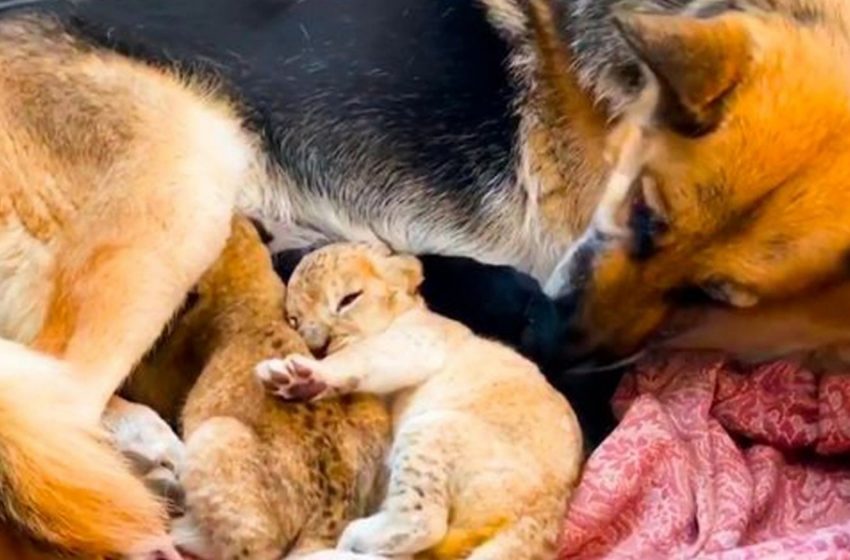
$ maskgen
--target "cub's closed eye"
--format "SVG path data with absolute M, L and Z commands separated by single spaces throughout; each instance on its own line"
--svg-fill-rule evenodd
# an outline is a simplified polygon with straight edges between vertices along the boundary
M 337 312 L 341 312 L 356 302 L 359 297 L 363 294 L 362 290 L 354 292 L 348 294 L 341 299 L 337 307 Z

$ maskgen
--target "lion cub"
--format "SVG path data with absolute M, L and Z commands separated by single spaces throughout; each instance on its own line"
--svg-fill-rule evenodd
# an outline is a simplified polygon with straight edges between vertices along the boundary
M 269 391 L 286 400 L 316 400 L 347 393 L 393 394 L 394 443 L 390 455 L 391 474 L 386 496 L 378 513 L 350 524 L 339 541 L 340 552 L 320 554 L 322 558 L 394 557 L 532 560 L 553 558 L 559 530 L 582 461 L 582 437 L 570 404 L 548 385 L 535 365 L 501 344 L 480 338 L 459 323 L 430 312 L 417 291 L 423 278 L 417 258 L 393 255 L 383 248 L 357 244 L 334 244 L 309 255 L 298 265 L 290 282 L 286 315 L 313 351 L 328 353 L 319 361 L 299 354 L 260 363 L 256 372 Z
M 254 365 L 271 356 L 308 351 L 302 340 L 284 321 L 284 286 L 272 269 L 271 260 L 254 227 L 246 220 L 236 219 L 225 251 L 200 280 L 196 296 L 137 374 L 145 385 L 176 387 L 201 372 L 182 410 L 182 431 L 187 443 L 184 461 L 179 471 L 188 514 L 175 525 L 174 540 L 186 551 L 210 560 L 277 560 L 288 552 L 292 556 L 334 545 L 345 525 L 375 507 L 374 490 L 389 446 L 390 418 L 385 406 L 376 397 L 351 397 L 314 404 L 286 404 L 266 395 L 254 375 Z M 157 408 L 169 410 L 162 402 Z

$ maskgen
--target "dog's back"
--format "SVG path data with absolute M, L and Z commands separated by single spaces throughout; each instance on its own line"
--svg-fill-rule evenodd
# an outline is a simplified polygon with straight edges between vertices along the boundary
M 304 236 L 383 241 L 400 250 L 418 253 L 460 254 L 489 262 L 515 264 L 543 275 L 585 215 L 592 196 L 576 194 L 593 188 L 602 179 L 597 164 L 582 160 L 580 132 L 563 134 L 557 129 L 583 117 L 569 114 L 566 121 L 550 122 L 542 105 L 547 78 L 533 59 L 540 39 L 525 27 L 526 21 L 508 21 L 503 12 L 521 13 L 513 0 L 454 1 L 368 0 L 299 2 L 275 0 L 212 0 L 202 3 L 185 0 L 92 0 L 72 5 L 62 0 L 43 0 L 37 9 L 60 14 L 76 31 L 94 43 L 137 58 L 222 78 L 241 102 L 251 127 L 261 132 L 281 176 L 270 206 L 284 222 L 291 218 L 298 223 L 276 231 L 276 249 L 298 246 Z M 637 64 L 608 19 L 611 1 L 565 0 L 553 3 L 562 8 L 555 32 L 569 37 L 576 48 L 576 64 L 585 85 L 618 107 L 641 80 Z M 552 201 L 580 197 L 578 210 Z M 685 0 L 665 0 L 665 6 L 682 4 Z M 548 167 L 559 171 L 546 178 Z

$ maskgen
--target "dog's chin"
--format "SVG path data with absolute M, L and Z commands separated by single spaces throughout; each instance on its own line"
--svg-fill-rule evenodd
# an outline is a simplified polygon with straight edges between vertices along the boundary
M 626 357 L 613 359 L 602 358 L 597 356 L 585 358 L 571 364 L 563 370 L 564 375 L 573 376 L 581 376 L 623 370 L 635 364 L 639 359 L 645 355 L 645 349 L 642 349 Z
M 786 343 L 778 344 L 769 337 L 755 336 L 736 336 L 732 331 L 724 333 L 723 329 L 718 329 L 703 323 L 696 323 L 684 328 L 672 328 L 659 332 L 647 346 L 653 350 L 662 351 L 706 351 L 722 353 L 737 361 L 748 363 L 754 363 L 778 360 L 810 349 L 802 345 L 798 346 L 792 343 Z
M 705 344 L 706 340 L 700 338 L 700 328 L 704 315 L 703 311 L 696 309 L 685 309 L 674 313 L 654 332 L 649 335 L 638 347 L 628 354 L 621 353 L 615 354 L 603 351 L 596 351 L 577 358 L 573 357 L 563 371 L 567 375 L 587 375 L 625 369 L 631 366 L 650 353 L 687 350 L 724 350 Z

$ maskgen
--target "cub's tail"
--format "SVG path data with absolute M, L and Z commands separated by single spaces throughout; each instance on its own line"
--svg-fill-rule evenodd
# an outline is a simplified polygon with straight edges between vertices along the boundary
M 164 539 L 166 534 L 164 509 L 129 471 L 122 459 L 93 427 L 87 426 L 71 412 L 68 381 L 63 376 L 63 364 L 12 342 L 0 340 L 0 521 L 49 546 L 90 557 L 124 555 L 128 556 L 158 549 L 157 540 Z
M 554 492 L 551 496 L 543 498 L 533 505 L 518 519 L 508 522 L 492 524 L 482 528 L 467 531 L 455 529 L 450 530 L 442 542 L 429 551 L 416 555 L 414 560 L 451 560 L 464 557 L 468 560 L 549 560 L 555 557 L 559 534 L 566 511 L 562 493 Z

